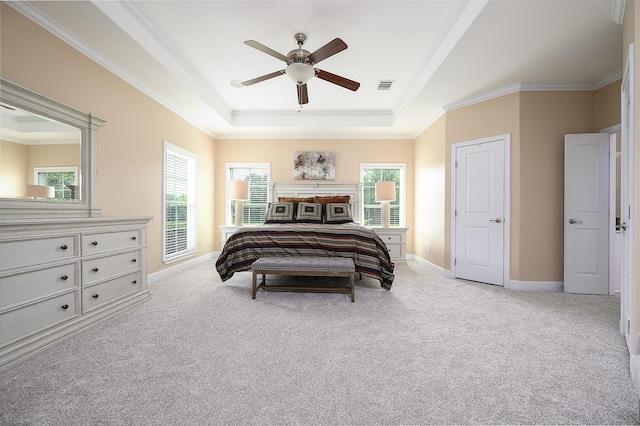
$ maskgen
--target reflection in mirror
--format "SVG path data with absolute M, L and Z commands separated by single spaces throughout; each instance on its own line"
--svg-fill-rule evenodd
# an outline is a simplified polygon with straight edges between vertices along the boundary
M 34 198 L 38 199 L 76 201 L 82 199 L 80 188 L 82 164 L 82 151 L 81 147 L 82 133 L 81 129 L 21 109 L 2 102 L 0 106 L 0 198 Z

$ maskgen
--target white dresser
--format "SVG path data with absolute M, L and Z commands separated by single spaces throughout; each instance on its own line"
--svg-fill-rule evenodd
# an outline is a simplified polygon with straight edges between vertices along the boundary
M 406 233 L 409 228 L 391 227 L 386 228 L 382 227 L 372 227 L 371 229 L 378 234 L 385 243 L 389 251 L 390 257 L 393 262 L 406 262 Z
M 150 218 L 95 218 L 14 220 L 0 219 L 0 367 L 6 366 L 120 311 L 143 301 L 149 297 L 146 279 L 147 224 Z

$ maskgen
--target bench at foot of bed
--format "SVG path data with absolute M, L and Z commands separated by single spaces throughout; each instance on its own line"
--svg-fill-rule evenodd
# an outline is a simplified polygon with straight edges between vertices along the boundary
M 354 286 L 355 266 L 352 259 L 340 257 L 267 257 L 256 260 L 252 265 L 252 270 L 253 274 L 252 283 L 252 299 L 256 298 L 257 289 L 262 289 L 284 291 L 312 291 L 335 292 L 343 292 L 351 294 L 351 301 L 354 302 Z M 322 276 L 349 277 L 350 283 L 349 287 L 328 287 L 306 286 L 273 286 L 265 284 L 265 276 L 268 274 L 306 276 Z M 258 273 L 262 275 L 261 283 L 257 286 L 257 277 Z

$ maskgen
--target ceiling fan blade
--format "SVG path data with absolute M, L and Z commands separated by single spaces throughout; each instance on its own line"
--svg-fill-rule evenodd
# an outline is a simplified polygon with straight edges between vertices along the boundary
M 307 104 L 308 102 L 308 97 L 307 84 L 303 84 L 303 85 L 296 84 L 297 88 L 298 97 L 298 101 L 299 105 Z
M 360 83 L 319 69 L 315 69 L 316 73 L 316 77 L 348 89 L 354 91 L 355 91 L 360 87 Z
M 272 56 L 285 62 L 289 62 L 289 58 L 286 56 L 254 40 L 248 40 L 243 43 L 247 45 L 256 49 Z
M 285 70 L 281 70 L 249 80 L 242 82 L 241 81 L 242 86 L 247 86 L 260 82 L 276 77 L 285 73 Z
M 308 56 L 308 59 L 311 64 L 316 64 L 323 60 L 344 50 L 348 47 L 345 42 L 338 38 L 336 38 L 315 51 Z

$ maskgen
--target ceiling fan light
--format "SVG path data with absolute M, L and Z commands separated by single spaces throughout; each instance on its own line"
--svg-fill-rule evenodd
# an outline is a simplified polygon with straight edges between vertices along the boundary
M 313 77 L 315 76 L 315 71 L 311 65 L 304 63 L 290 63 L 287 67 L 285 72 L 292 80 L 298 84 L 304 84 Z

